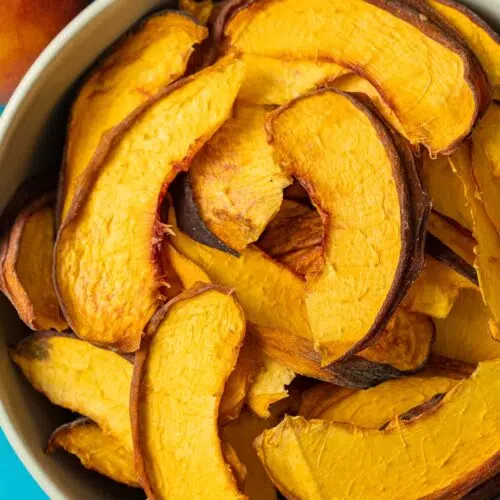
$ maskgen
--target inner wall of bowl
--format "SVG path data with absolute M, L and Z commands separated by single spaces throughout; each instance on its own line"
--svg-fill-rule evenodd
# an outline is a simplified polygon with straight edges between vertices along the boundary
M 55 173 L 60 167 L 69 106 L 71 102 L 77 80 L 106 48 L 131 25 L 146 13 L 161 6 L 170 7 L 175 5 L 176 1 L 144 0 L 135 3 L 128 0 L 95 0 L 92 8 L 102 11 L 66 42 L 62 43 L 56 57 L 46 62 L 46 66 L 37 77 L 36 82 L 30 88 L 26 88 L 0 147 L 0 211 L 4 207 L 15 190 L 25 179 L 38 172 Z M 51 498 L 91 499 L 120 498 L 144 498 L 143 494 L 130 488 L 120 486 L 94 473 L 84 470 L 75 458 L 61 452 L 48 456 L 44 452 L 47 439 L 56 426 L 74 419 L 74 415 L 49 403 L 45 397 L 33 390 L 13 366 L 7 355 L 7 346 L 15 343 L 29 332 L 6 299 L 0 296 L 0 411 L 2 405 L 13 429 L 9 436 L 20 456 Z M 468 0 L 467 4 L 486 19 L 498 30 L 500 23 L 500 0 Z
M 170 8 L 176 5 L 175 0 L 142 0 L 136 3 L 125 0 L 96 0 L 83 14 L 94 12 L 82 26 L 72 34 L 70 25 L 43 54 L 12 99 L 13 114 L 7 108 L 3 118 L 8 120 L 9 127 L 0 141 L 0 212 L 23 181 L 35 174 L 56 175 L 61 163 L 69 107 L 74 95 L 78 80 L 105 49 L 139 19 L 149 12 L 158 8 Z M 117 484 L 95 473 L 85 470 L 77 459 L 61 451 L 48 455 L 44 451 L 49 437 L 55 428 L 77 417 L 72 413 L 49 403 L 45 397 L 34 390 L 13 365 L 8 357 L 7 348 L 30 333 L 6 298 L 0 293 L 0 423 L 19 456 L 51 499 L 68 498 L 75 499 L 124 499 L 144 498 L 142 491 Z M 72 23 L 77 25 L 82 15 Z

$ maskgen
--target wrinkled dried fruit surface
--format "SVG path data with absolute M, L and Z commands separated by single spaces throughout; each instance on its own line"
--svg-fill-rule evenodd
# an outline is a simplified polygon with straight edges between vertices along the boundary
M 395 499 L 422 498 L 448 498 L 459 497 L 494 475 L 500 467 L 498 459 L 500 444 L 500 361 L 483 362 L 471 377 L 461 382 L 445 396 L 435 409 L 408 423 L 395 421 L 386 431 L 364 430 L 342 424 L 318 420 L 308 421 L 300 417 L 286 417 L 278 426 L 263 433 L 255 442 L 260 459 L 273 481 L 287 496 L 299 499 L 342 498 L 359 499 L 380 497 Z
M 111 436 L 104 433 L 95 422 L 85 418 L 81 418 L 71 423 L 63 425 L 56 429 L 49 439 L 48 449 L 51 453 L 58 448 L 62 448 L 77 457 L 85 468 L 93 470 L 114 480 L 136 488 L 140 487 L 134 465 L 132 450 L 124 446 L 122 442 Z
M 428 255 L 427 254 L 425 266 L 417 279 L 408 292 L 401 304 L 401 306 L 411 311 L 417 312 L 439 318 L 445 318 L 449 314 L 457 300 L 461 291 L 468 288 L 477 289 L 477 287 L 468 279 L 458 273 L 450 267 Z
M 227 380 L 219 407 L 219 425 L 225 425 L 229 422 L 239 418 L 242 409 L 247 397 L 249 391 L 259 371 L 261 360 L 257 359 L 256 348 L 252 339 L 247 336 L 243 345 L 240 350 L 236 366 Z
M 475 259 L 474 248 L 477 243 L 474 239 L 471 233 L 458 226 L 451 221 L 434 212 L 430 213 L 427 228 L 429 232 L 463 259 L 470 265 L 473 265 Z
M 320 384 L 319 388 L 315 387 L 304 394 L 300 415 L 308 419 L 319 419 L 341 423 L 346 423 L 358 427 L 370 429 L 378 429 L 391 420 L 428 401 L 438 394 L 445 394 L 459 383 L 455 378 L 432 376 L 425 376 L 420 374 L 399 379 L 387 381 L 375 387 L 360 391 L 354 391 L 349 394 L 343 394 L 346 390 L 330 384 Z
M 260 54 L 242 53 L 242 59 L 248 67 L 245 79 L 239 92 L 238 99 L 250 103 L 264 105 L 281 105 L 323 84 L 334 80 L 350 70 L 331 62 L 302 59 L 291 59 L 265 56 Z
M 133 32 L 122 39 L 114 46 L 109 54 L 97 65 L 83 85 L 71 111 L 66 158 L 61 181 L 61 220 L 66 217 L 81 180 L 80 176 L 90 163 L 104 132 L 120 123 L 133 111 L 163 88 L 183 75 L 195 45 L 202 42 L 207 34 L 207 30 L 188 17 L 175 12 L 167 12 L 152 16 L 139 25 Z
M 477 243 L 474 252 L 476 256 L 474 263 L 478 276 L 480 287 L 484 300 L 492 314 L 492 319 L 498 323 L 500 319 L 500 267 L 500 234 L 488 214 L 484 203 L 478 196 L 478 189 L 473 174 L 471 159 L 471 148 L 466 144 L 453 154 L 450 160 L 453 167 L 463 184 L 473 220 L 473 235 Z
M 209 285 L 200 285 L 190 289 L 159 310 L 151 321 L 145 344 L 136 356 L 133 387 L 131 397 L 131 411 L 136 467 L 142 484 L 149 498 L 245 498 L 238 491 L 230 469 L 223 459 L 217 427 L 218 408 L 225 384 L 235 365 L 245 332 L 245 318 L 234 298 L 225 290 Z
M 36 390 L 40 391 L 53 403 L 88 417 L 98 424 L 102 431 L 120 441 L 129 450 L 133 449 L 129 415 L 129 403 L 133 366 L 130 361 L 111 351 L 99 348 L 73 337 L 41 332 L 32 334 L 10 350 L 10 356 Z
M 87 340 L 112 346 L 126 352 L 138 350 L 144 327 L 161 301 L 160 288 L 163 277 L 157 247 L 164 236 L 164 228 L 158 225 L 157 212 L 164 190 L 179 171 L 188 169 L 191 159 L 229 115 L 235 97 L 244 74 L 244 65 L 236 59 L 229 57 L 220 60 L 215 64 L 159 93 L 115 129 L 107 151 L 95 156 L 91 166 L 86 170 L 71 210 L 59 231 L 55 252 L 55 278 L 61 305 L 70 325 L 77 335 Z
M 223 50 L 262 55 L 277 58 L 302 59 L 334 62 L 355 70 L 377 86 L 394 111 L 411 142 L 424 144 L 433 153 L 452 151 L 469 132 L 490 101 L 490 91 L 485 73 L 473 55 L 450 30 L 444 31 L 429 18 L 423 23 L 418 12 L 406 5 L 377 1 L 358 0 L 347 2 L 340 0 L 314 0 L 305 10 L 301 0 L 259 1 L 235 0 L 233 13 L 229 12 L 221 34 Z M 457 108 L 461 110 L 459 118 L 456 112 Z
M 401 291 L 406 285 L 407 261 L 413 249 L 412 232 L 408 230 L 412 223 L 410 203 L 404 161 L 399 155 L 393 140 L 379 120 L 363 104 L 347 94 L 326 90 L 300 98 L 273 112 L 268 123 L 269 136 L 285 170 L 296 178 L 306 187 L 324 222 L 323 250 L 325 263 L 321 271 L 307 277 L 306 305 L 316 347 L 321 350 L 323 362 L 327 364 L 360 350 L 380 332 L 400 299 Z
M 286 386 L 290 384 L 295 377 L 295 373 L 291 369 L 272 358 L 268 356 L 260 350 L 256 350 L 256 355 L 258 356 L 259 368 L 253 381 L 249 389 L 246 402 L 250 409 L 258 416 L 262 418 L 268 418 L 271 416 L 269 408 L 275 402 L 285 399 L 289 394 Z
M 474 52 L 483 66 L 487 73 L 493 86 L 495 98 L 499 98 L 500 84 L 500 39 L 497 33 L 489 26 L 476 14 L 467 8 L 465 5 L 454 0 L 427 0 L 430 5 L 449 23 L 454 27 L 467 43 Z
M 423 184 L 428 193 L 431 197 L 434 211 L 453 220 L 466 229 L 472 230 L 472 219 L 461 181 L 454 173 L 447 157 L 439 156 L 434 160 L 430 159 L 428 155 L 424 154 L 422 160 L 422 166 L 420 172 Z
M 290 180 L 273 156 L 273 151 L 266 138 L 265 122 L 270 109 L 262 106 L 247 106 L 237 103 L 233 110 L 233 114 L 196 156 L 193 160 L 189 174 L 195 200 L 202 218 L 212 232 L 230 247 L 239 251 L 258 239 L 263 230 L 279 210 L 283 197 L 283 189 L 290 184 Z
M 491 319 L 491 313 L 485 304 L 479 291 L 469 290 L 464 290 L 460 295 L 449 315 L 445 319 L 435 319 L 436 331 L 436 339 L 432 349 L 436 353 L 452 358 L 475 364 L 484 360 L 500 358 L 500 344 L 491 338 L 489 323 Z
M 304 298 L 305 282 L 299 277 L 283 266 L 277 263 L 256 247 L 251 245 L 242 251 L 239 258 L 201 244 L 195 241 L 179 230 L 176 225 L 174 211 L 169 213 L 169 221 L 173 228 L 175 235 L 170 238 L 173 246 L 181 253 L 201 267 L 209 276 L 213 282 L 234 289 L 236 298 L 243 308 L 248 321 L 287 332 L 291 332 L 298 336 L 311 338 Z
M 247 411 L 243 411 L 238 419 L 223 428 L 222 435 L 224 441 L 230 443 L 245 466 L 247 472 L 245 480 L 243 484 L 243 493 L 247 496 L 249 500 L 276 500 L 277 496 L 276 489 L 268 477 L 261 463 L 253 446 L 254 439 L 266 429 L 272 425 L 272 419 L 268 420 L 259 418 Z
M 64 331 L 68 326 L 61 313 L 56 293 L 52 281 L 52 258 L 55 235 L 54 198 L 53 194 L 47 194 L 31 203 L 18 214 L 8 234 L 5 235 L 4 245 L 0 252 L 0 290 L 4 292 L 16 309 L 21 318 L 31 329 Z

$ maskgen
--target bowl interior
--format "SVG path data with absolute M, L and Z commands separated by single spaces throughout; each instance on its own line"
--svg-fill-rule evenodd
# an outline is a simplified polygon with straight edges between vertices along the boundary
M 60 165 L 69 106 L 79 78 L 107 47 L 136 21 L 153 9 L 160 7 L 173 7 L 175 0 L 142 0 L 138 2 L 126 0 L 97 0 L 81 14 L 55 39 L 30 70 L 9 103 L 0 124 L 0 213 L 19 185 L 35 172 L 55 173 Z M 9 361 L 7 348 L 29 332 L 2 294 L 0 298 L 0 416 L 0 422 L 9 440 L 22 460 L 50 498 L 92 499 L 119 498 L 144 498 L 139 491 L 120 486 L 94 473 L 84 470 L 76 459 L 62 452 L 49 455 L 44 453 L 47 438 L 58 425 L 70 421 L 73 417 L 70 413 L 52 405 L 29 385 Z M 469 0 L 465 2 L 498 29 L 500 25 L 500 0 Z

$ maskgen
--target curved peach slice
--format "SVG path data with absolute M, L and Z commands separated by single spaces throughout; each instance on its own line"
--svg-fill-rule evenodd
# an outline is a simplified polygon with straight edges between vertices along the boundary
M 469 9 L 463 3 L 453 0 L 427 0 L 427 3 L 447 22 L 454 27 L 474 52 L 483 66 L 487 73 L 493 86 L 495 98 L 500 97 L 500 36 L 477 14 Z
M 425 370 L 418 374 L 394 380 L 387 381 L 375 387 L 360 391 L 352 391 L 329 384 L 320 384 L 307 391 L 303 394 L 300 415 L 309 419 L 318 419 L 341 423 L 347 423 L 358 427 L 370 429 L 378 429 L 393 419 L 427 402 L 436 396 L 449 392 L 459 381 L 453 377 L 425 375 Z
M 91 71 L 82 86 L 71 111 L 64 165 L 61 172 L 59 202 L 60 217 L 61 221 L 66 217 L 81 180 L 81 175 L 90 163 L 105 132 L 120 123 L 133 111 L 166 86 L 184 75 L 191 55 L 196 44 L 201 43 L 207 34 L 207 30 L 185 15 L 168 11 L 152 15 L 139 23 L 134 29 L 116 43 Z
M 56 293 L 52 280 L 52 259 L 55 236 L 55 218 L 54 207 L 55 197 L 54 193 L 49 193 L 32 202 L 17 215 L 9 232 L 0 246 L 0 290 L 4 292 L 16 309 L 21 319 L 31 328 L 35 330 L 52 330 L 64 331 L 68 326 L 61 313 Z
M 113 437 L 132 451 L 132 437 L 129 416 L 129 403 L 133 366 L 130 360 L 114 352 L 94 346 L 73 336 L 51 333 L 37 332 L 27 337 L 10 350 L 10 356 L 36 390 L 42 392 L 51 402 L 86 416 L 96 422 L 104 433 Z
M 234 478 L 223 457 L 217 426 L 218 408 L 225 384 L 236 363 L 239 349 L 245 335 L 245 319 L 241 309 L 228 290 L 209 285 L 197 285 L 175 298 L 157 312 L 150 323 L 145 341 L 136 357 L 131 402 L 131 413 L 136 467 L 142 484 L 150 499 L 168 498 L 172 499 L 201 498 L 220 499 L 245 498 L 237 489 Z
M 261 106 L 248 106 L 240 103 L 235 105 L 232 116 L 205 145 L 193 160 L 188 176 L 192 187 L 194 200 L 198 207 L 200 215 L 211 232 L 233 249 L 239 251 L 257 240 L 269 221 L 277 214 L 283 198 L 283 189 L 290 184 L 290 180 L 273 156 L 273 150 L 267 142 L 265 127 L 266 118 L 271 109 Z M 183 225 L 179 226 L 189 234 Z
M 49 439 L 47 450 L 53 453 L 56 449 L 61 448 L 77 457 L 84 467 L 95 471 L 116 481 L 133 487 L 141 488 L 135 470 L 132 452 L 122 442 L 111 436 L 104 433 L 96 423 L 86 418 L 80 418 L 70 423 L 60 426 L 53 433 Z
M 491 312 L 484 303 L 481 294 L 478 290 L 463 290 L 460 295 L 449 315 L 445 318 L 434 320 L 436 328 L 436 339 L 432 349 L 435 353 L 469 363 L 476 363 L 486 360 L 500 358 L 500 343 L 491 338 L 490 328 Z
M 72 329 L 80 337 L 98 344 L 108 345 L 125 352 L 133 352 L 139 348 L 144 327 L 163 300 L 160 289 L 164 278 L 158 248 L 166 228 L 158 223 L 158 209 L 167 188 L 179 171 L 187 170 L 194 155 L 228 117 L 244 74 L 244 64 L 231 56 L 220 60 L 215 64 L 162 90 L 107 133 L 91 163 L 83 174 L 70 210 L 59 229 L 54 255 L 54 276 L 62 309 Z
M 236 52 L 284 59 L 332 62 L 350 69 L 366 78 L 373 84 L 396 115 L 410 142 L 424 144 L 432 154 L 452 152 L 468 135 L 491 101 L 491 89 L 485 72 L 473 53 L 452 30 L 433 18 L 423 17 L 421 13 L 404 2 L 391 2 L 383 0 L 313 0 L 306 9 L 300 0 L 233 0 L 221 11 L 216 33 L 221 52 Z M 456 112 L 457 108 L 461 110 L 459 118 Z
M 351 95 L 329 89 L 324 89 L 295 100 L 273 112 L 268 121 L 269 138 L 286 172 L 299 180 L 309 193 L 323 220 L 323 250 L 324 264 L 320 271 L 307 275 L 306 300 L 307 310 L 316 348 L 321 350 L 323 364 L 328 364 L 367 348 L 380 333 L 421 268 L 423 258 L 422 245 L 422 232 L 429 208 L 427 199 L 416 176 L 416 168 L 411 153 L 384 125 L 370 108 Z
M 351 499 L 380 498 L 402 499 L 417 498 L 459 498 L 500 471 L 499 451 L 500 447 L 500 360 L 482 362 L 472 376 L 456 385 L 432 410 L 406 422 L 395 420 L 386 430 L 360 429 L 349 425 L 319 420 L 308 421 L 300 417 L 286 417 L 278 426 L 263 433 L 255 443 L 261 461 L 275 484 L 286 496 L 298 499 L 327 498 L 347 498 Z

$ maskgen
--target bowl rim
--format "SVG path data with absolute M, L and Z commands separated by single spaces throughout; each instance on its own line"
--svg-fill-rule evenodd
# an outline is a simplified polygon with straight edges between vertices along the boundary
M 31 93 L 35 91 L 36 82 L 55 59 L 62 48 L 69 44 L 74 37 L 104 11 L 120 0 L 95 0 L 86 7 L 66 25 L 41 53 L 24 76 L 6 105 L 0 119 L 0 158 L 2 154 L 3 145 L 7 140 L 9 131 L 14 129 L 13 125 L 26 104 L 25 98 Z M 14 451 L 33 478 L 48 497 L 52 499 L 66 498 L 59 488 L 37 460 L 33 458 L 29 449 L 14 427 L 3 402 L 0 398 L 0 426 Z

